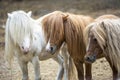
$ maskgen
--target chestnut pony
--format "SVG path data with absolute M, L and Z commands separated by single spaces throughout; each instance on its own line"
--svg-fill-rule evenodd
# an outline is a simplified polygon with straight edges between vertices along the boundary
M 95 61 L 97 56 L 101 54 L 102 52 L 109 63 L 111 68 L 112 68 L 113 74 L 113 80 L 117 80 L 120 79 L 120 59 L 119 61 L 120 55 L 120 44 L 119 46 L 120 40 L 119 36 L 120 34 L 120 20 L 117 16 L 111 15 L 103 15 L 96 19 L 96 21 L 88 25 L 88 27 L 86 27 L 85 31 L 85 35 L 87 47 L 86 51 L 87 51 L 86 55 L 85 56 L 85 60 L 90 63 L 96 62 Z
M 83 66 L 84 60 L 84 56 L 86 52 L 86 51 L 83 35 L 83 31 L 86 26 L 94 20 L 91 17 L 87 16 L 80 15 L 76 15 L 69 13 L 64 13 L 60 11 L 55 11 L 51 13 L 50 14 L 50 15 L 44 17 L 41 22 L 48 41 L 46 48 L 46 52 L 47 50 L 50 54 L 55 55 L 55 52 L 59 50 L 62 44 L 65 42 L 66 46 L 67 44 L 68 51 L 71 57 L 72 57 L 77 69 L 78 73 L 79 80 L 84 80 L 84 70 Z M 91 80 L 92 76 L 91 75 L 91 64 L 86 63 L 85 65 L 86 69 L 86 80 Z M 69 78 L 68 80 L 70 80 Z

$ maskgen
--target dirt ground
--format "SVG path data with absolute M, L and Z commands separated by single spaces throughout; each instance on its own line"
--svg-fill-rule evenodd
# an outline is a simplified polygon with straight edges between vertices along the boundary
M 93 8 L 95 7 L 94 5 L 90 6 L 93 3 L 85 2 L 87 0 L 81 0 L 81 2 L 78 0 L 57 0 L 59 1 L 53 0 L 38 0 L 18 2 L 8 2 L 3 0 L 0 4 L 0 80 L 21 80 L 21 71 L 17 62 L 16 59 L 14 61 L 12 70 L 8 69 L 6 63 L 5 65 L 4 52 L 4 29 L 1 28 L 4 25 L 7 18 L 7 13 L 16 10 L 22 10 L 29 11 L 29 10 L 33 11 L 34 18 L 37 18 L 43 15 L 53 11 L 58 10 L 70 12 L 77 14 L 89 15 L 95 18 L 96 17 L 105 14 L 114 14 L 118 16 L 120 16 L 120 9 L 116 8 L 112 8 L 112 7 L 106 9 L 102 9 L 97 7 L 98 9 Z M 93 62 L 92 72 L 93 76 L 93 80 L 112 80 L 112 72 L 107 61 L 103 58 L 98 60 L 94 63 Z M 57 73 L 59 66 L 56 62 L 51 59 L 44 61 L 40 61 L 40 68 L 41 72 L 42 80 L 55 80 L 57 75 Z M 34 74 L 33 67 L 31 63 L 29 63 L 29 74 L 30 80 L 34 80 Z M 96 6 L 98 6 L 97 4 Z
M 12 72 L 7 67 L 4 63 L 5 63 L 5 61 L 2 56 L 3 56 L 4 52 L 2 50 L 0 56 L 0 80 L 21 80 L 22 78 L 21 71 L 17 62 L 18 61 L 14 61 L 13 65 Z M 112 80 L 112 76 L 111 73 L 112 73 L 110 68 L 109 65 L 104 58 L 99 60 L 98 60 L 94 63 L 92 68 L 93 80 Z M 57 73 L 59 66 L 56 62 L 51 59 L 44 61 L 40 61 L 40 67 L 42 80 L 55 80 L 57 75 Z M 29 71 L 29 75 L 30 79 L 28 80 L 34 80 L 34 73 L 33 68 L 31 63 L 28 64 L 29 68 L 28 67 Z

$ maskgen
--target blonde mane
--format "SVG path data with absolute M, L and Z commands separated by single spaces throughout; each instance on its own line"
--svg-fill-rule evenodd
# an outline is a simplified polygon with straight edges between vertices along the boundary
M 89 35 L 87 34 L 89 34 L 92 27 L 92 25 L 94 25 L 99 26 L 97 22 L 107 19 L 119 19 L 119 17 L 111 14 L 106 14 L 108 15 L 104 15 L 100 16 L 94 20 L 95 21 L 86 27 L 88 28 L 85 28 L 84 33 L 84 37 L 86 45 L 88 44 L 88 39 Z M 102 41 L 101 44 L 106 42 L 102 39 L 100 40 Z M 106 35 L 102 32 L 104 36 Z
M 89 25 L 89 29 L 88 32 L 89 30 L 88 35 L 91 31 L 93 33 L 98 42 L 98 43 L 103 50 L 106 56 L 110 56 L 109 57 L 113 65 L 115 65 L 115 66 L 117 69 L 120 75 L 120 59 L 119 61 L 120 55 L 120 46 L 119 44 L 120 40 L 120 36 L 119 38 L 120 32 L 119 33 L 120 29 L 120 19 L 115 19 L 109 20 L 111 19 L 107 19 L 100 21 L 92 23 L 94 24 Z

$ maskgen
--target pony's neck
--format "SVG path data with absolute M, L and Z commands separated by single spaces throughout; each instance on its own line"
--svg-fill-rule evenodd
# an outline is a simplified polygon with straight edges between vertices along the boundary
M 78 58 L 84 60 L 82 59 L 85 54 L 85 44 L 83 39 L 82 36 L 78 35 L 83 33 L 76 34 L 78 33 L 70 33 L 69 33 L 65 31 L 65 41 L 68 47 L 68 50 L 71 56 L 74 58 L 78 59 Z M 74 31 L 72 30 L 70 30 L 70 32 Z M 81 31 L 80 30 L 80 32 L 81 32 Z M 71 35 L 71 36 L 70 37 L 70 35 Z M 80 58 L 80 57 L 81 57 L 82 58 Z
M 65 41 L 68 47 L 68 50 L 71 56 L 75 59 L 79 59 L 83 60 L 83 58 L 85 54 L 85 45 L 83 35 L 83 30 L 84 28 L 82 27 L 85 27 L 81 21 L 77 18 L 75 18 L 79 20 L 75 21 L 71 20 L 71 19 L 70 17 L 64 25 L 65 39 Z

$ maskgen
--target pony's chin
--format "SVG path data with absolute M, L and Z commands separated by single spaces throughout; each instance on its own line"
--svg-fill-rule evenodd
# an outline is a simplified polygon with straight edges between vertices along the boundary
M 89 61 L 85 60 L 85 62 L 91 64 L 95 62 L 97 60 L 91 60 Z
M 50 52 L 51 55 L 55 55 L 55 52 L 57 51 L 54 51 Z
M 24 55 L 27 55 L 29 53 L 27 52 L 23 52 Z
M 25 56 L 26 55 L 31 51 L 29 50 L 21 50 Z
M 40 60 L 46 60 L 51 58 L 55 56 L 55 55 L 50 54 L 49 52 L 44 51 L 38 54 Z

